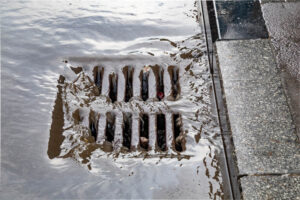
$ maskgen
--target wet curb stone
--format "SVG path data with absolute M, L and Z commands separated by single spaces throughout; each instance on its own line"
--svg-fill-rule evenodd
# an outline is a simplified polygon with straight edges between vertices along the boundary
M 276 183 L 284 180 L 285 184 L 295 184 L 299 186 L 300 164 L 300 145 L 296 140 L 295 124 L 294 124 L 281 81 L 280 74 L 275 61 L 270 42 L 268 39 L 257 39 L 253 40 L 216 41 L 218 59 L 227 106 L 229 120 L 231 128 L 239 172 L 243 195 L 245 199 L 258 199 L 254 197 L 263 197 L 265 193 L 269 190 L 268 185 L 274 190 L 278 190 L 278 195 L 285 194 L 280 192 L 284 187 Z M 282 174 L 296 174 L 295 178 L 281 177 Z M 265 187 L 258 187 L 265 184 Z

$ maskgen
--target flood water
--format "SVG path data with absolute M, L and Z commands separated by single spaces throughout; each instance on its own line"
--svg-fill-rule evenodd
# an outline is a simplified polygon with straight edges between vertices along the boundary
M 222 149 L 216 117 L 212 109 L 211 85 L 206 55 L 195 55 L 200 51 L 205 52 L 205 39 L 199 21 L 197 1 L 191 0 L 146 0 L 106 1 L 58 0 L 52 1 L 30 0 L 3 0 L 1 4 L 1 141 L 1 199 L 40 199 L 139 198 L 219 199 L 226 196 L 222 177 Z M 68 70 L 65 61 L 72 57 L 108 57 L 134 55 L 140 55 L 153 57 L 171 56 L 186 49 L 188 45 L 193 46 L 193 51 L 178 54 L 179 59 L 189 59 L 189 53 L 199 58 L 193 60 L 193 66 L 200 66 L 193 71 L 187 67 L 187 71 L 198 85 L 202 93 L 199 102 L 195 103 L 196 125 L 203 123 L 200 133 L 196 135 L 191 159 L 164 158 L 157 157 L 146 159 L 142 158 L 126 159 L 103 156 L 99 158 L 91 158 L 92 170 L 75 158 L 51 158 L 47 155 L 54 103 L 57 96 L 57 79 Z M 195 127 L 191 124 L 185 124 L 187 128 L 198 130 L 201 126 Z M 202 70 L 200 77 L 192 74 Z M 81 62 L 75 62 L 88 65 L 88 61 Z M 191 135 L 187 138 L 192 140 L 195 135 Z M 185 62 L 174 59 L 179 64 Z

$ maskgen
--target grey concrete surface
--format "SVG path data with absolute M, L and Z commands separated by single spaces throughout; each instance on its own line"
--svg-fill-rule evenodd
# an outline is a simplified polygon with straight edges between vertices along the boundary
M 249 174 L 292 173 L 300 173 L 300 145 L 296 140 L 296 133 L 295 128 L 285 94 L 281 81 L 280 72 L 277 67 L 269 39 L 259 40 L 227 41 L 220 41 L 216 43 L 219 63 L 228 111 L 229 120 L 231 127 L 233 140 L 235 147 L 238 168 L 241 175 Z
M 277 199 L 284 200 L 282 199 L 291 200 L 300 200 L 300 176 L 289 176 L 283 175 L 285 176 L 249 176 L 241 178 L 241 182 L 243 197 L 246 200 L 251 199 L 256 200 Z
M 266 24 L 268 30 L 270 35 L 272 44 L 274 47 L 276 58 L 281 71 L 281 74 L 283 78 L 283 83 L 288 98 L 292 113 L 297 129 L 298 136 L 300 139 L 300 13 L 300 1 L 292 3 L 271 3 L 263 4 L 262 7 L 263 14 Z

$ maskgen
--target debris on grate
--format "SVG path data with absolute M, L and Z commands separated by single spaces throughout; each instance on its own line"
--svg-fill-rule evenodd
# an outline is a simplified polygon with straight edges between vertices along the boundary
M 179 152 L 181 152 L 185 150 L 185 138 L 182 129 L 182 120 L 180 114 L 173 114 L 172 118 L 173 124 L 173 131 L 175 140 L 175 150 Z

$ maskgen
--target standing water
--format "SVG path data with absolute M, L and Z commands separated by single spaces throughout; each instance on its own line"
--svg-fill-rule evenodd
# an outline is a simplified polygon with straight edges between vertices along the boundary
M 24 199 L 45 198 L 49 199 L 128 198 L 164 198 L 205 199 L 224 198 L 222 171 L 223 156 L 216 116 L 213 111 L 212 90 L 207 58 L 205 52 L 205 38 L 201 26 L 198 1 L 190 0 L 151 0 L 105 1 L 57 0 L 53 1 L 23 0 L 4 1 L 1 4 L 1 165 L 1 199 Z M 135 133 L 139 134 L 138 127 L 142 127 L 140 148 L 129 152 L 106 151 L 97 147 L 83 156 L 83 150 L 92 147 L 84 143 L 70 143 L 79 133 L 70 124 L 76 121 L 74 116 L 79 116 L 77 122 L 83 120 L 80 115 L 89 118 L 88 126 L 94 141 L 101 141 L 100 135 L 106 132 L 109 143 L 119 136 L 120 124 L 120 116 L 124 116 L 124 145 L 129 149 L 134 140 Z M 64 84 L 75 84 L 78 79 L 91 78 L 98 93 L 95 98 L 99 104 L 93 102 L 82 105 L 82 112 L 86 109 L 105 110 L 100 117 L 96 112 L 85 113 L 74 110 L 73 120 L 67 122 L 65 102 L 75 103 L 70 98 L 71 93 L 64 93 Z M 123 67 L 128 66 L 136 68 L 131 72 L 125 73 L 127 78 L 124 85 L 130 94 L 125 97 L 127 103 L 120 103 L 117 95 Z M 161 150 L 147 148 L 153 145 L 153 128 L 159 129 L 162 139 L 158 144 Z M 151 67 L 157 64 L 162 68 L 156 75 Z M 111 87 L 105 86 L 105 77 L 110 77 Z M 100 103 L 104 96 L 112 98 L 110 102 Z M 135 109 L 139 113 L 128 113 L 126 106 Z M 125 113 L 105 113 L 106 108 Z M 143 95 L 138 99 L 133 99 L 139 91 Z M 50 129 L 55 129 L 56 135 L 50 135 Z M 174 140 L 173 144 L 168 144 L 169 136 Z M 152 112 L 163 113 L 154 116 Z M 134 121 L 142 121 L 140 126 Z M 163 86 L 168 80 L 171 84 Z M 112 72 L 119 69 L 121 73 Z M 154 80 L 159 80 L 156 86 Z M 101 121 L 104 126 L 98 126 Z M 175 147 L 168 149 L 167 145 Z M 156 124 L 160 127 L 151 127 Z

